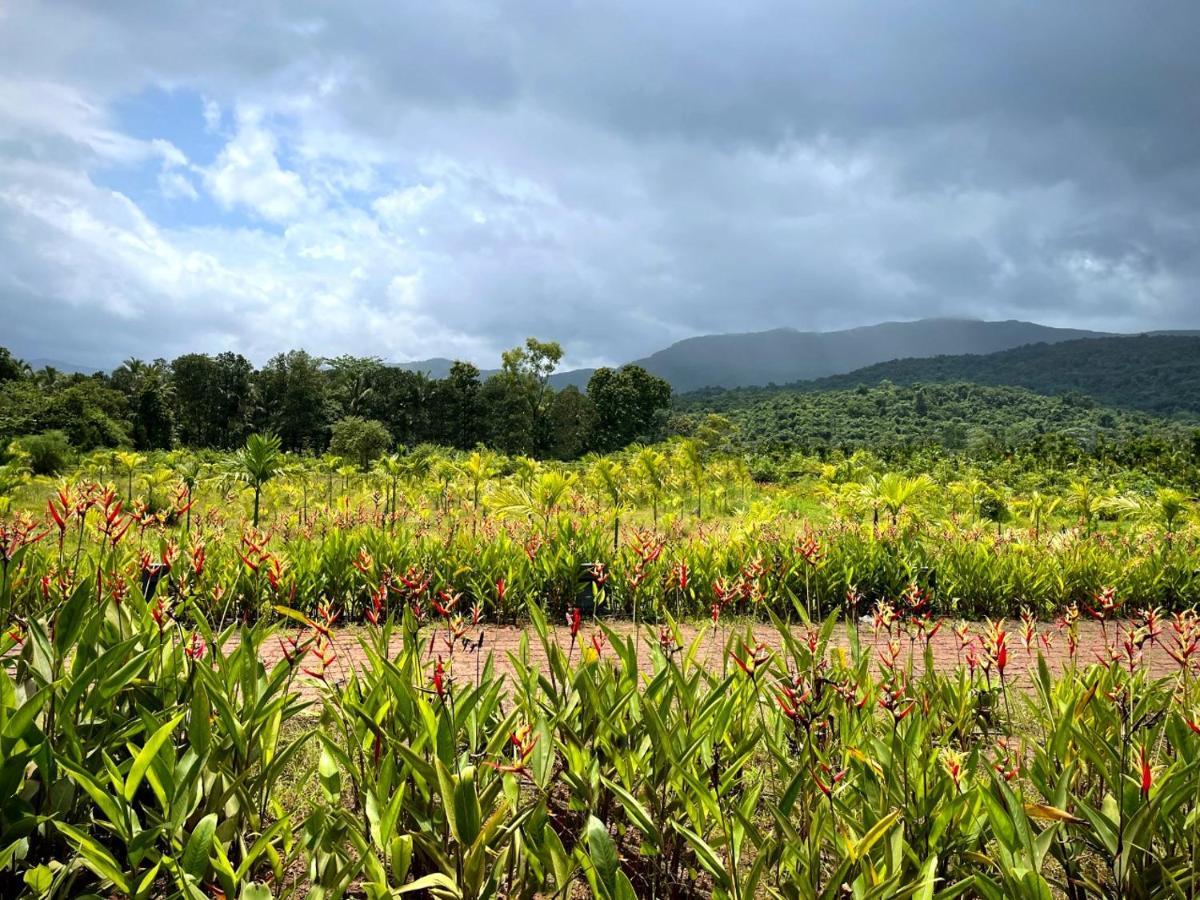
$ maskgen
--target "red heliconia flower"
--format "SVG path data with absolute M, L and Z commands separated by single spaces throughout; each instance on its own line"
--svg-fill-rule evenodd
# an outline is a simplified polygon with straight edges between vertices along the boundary
M 752 650 L 746 643 L 741 644 L 744 658 L 731 652 L 731 656 L 744 673 L 753 678 L 757 677 L 757 672 L 769 661 L 771 653 L 764 643 L 759 642 Z
M 801 706 L 807 703 L 811 696 L 811 688 L 806 688 L 801 692 L 785 684 L 776 696 L 777 703 L 785 716 L 795 722 L 801 717 Z
M 69 507 L 71 506 L 69 495 L 64 498 L 64 493 L 68 488 L 63 488 L 59 493 L 60 502 L 62 502 L 63 508 L 61 512 L 55 504 L 55 500 L 52 496 L 48 501 L 48 507 L 49 513 L 60 534 L 60 542 L 68 526 L 66 520 L 70 513 Z
M 374 567 L 374 559 L 365 547 L 360 549 L 357 555 L 352 562 L 354 567 L 364 574 L 369 574 Z
M 963 753 L 947 749 L 942 752 L 942 762 L 943 766 L 953 781 L 956 787 L 960 786 L 963 773 L 964 763 Z
M 826 773 L 829 783 L 827 784 L 823 781 L 818 771 L 814 768 L 813 773 L 814 781 L 818 788 L 826 797 L 830 797 L 834 787 L 843 780 L 848 772 L 848 768 L 835 772 L 826 763 L 821 763 L 820 768 Z
M 1154 607 L 1143 611 L 1142 615 L 1143 621 L 1143 631 L 1146 639 L 1154 643 L 1163 631 L 1162 616 L 1160 608 Z
M 661 650 L 668 655 L 673 654 L 682 649 L 680 644 L 676 641 L 674 633 L 671 628 L 664 625 L 659 627 L 658 643 Z
M 971 639 L 971 634 L 970 623 L 963 621 L 959 621 L 951 628 L 957 640 L 958 648 L 960 652 L 966 648 Z
M 447 682 L 444 664 L 441 656 L 439 654 L 432 678 L 432 685 L 435 693 L 439 699 L 444 699 L 447 689 Z
M 1036 621 L 1028 609 L 1024 608 L 1021 611 L 1021 635 L 1023 645 L 1027 654 L 1032 653 L 1036 640 Z
M 1107 587 L 1092 595 L 1094 606 L 1086 608 L 1089 614 L 1100 621 L 1113 617 L 1120 605 L 1120 601 L 1116 597 L 1116 587 Z
M 1194 720 L 1190 719 L 1185 719 L 1185 723 L 1189 729 L 1199 736 L 1200 734 L 1200 717 Z
M 452 594 L 445 590 L 438 592 L 438 598 L 434 600 L 432 604 L 435 611 L 444 618 L 449 618 L 457 604 L 461 599 L 461 592 Z
M 1153 782 L 1153 775 L 1146 748 L 1143 743 L 1138 749 L 1138 760 L 1140 772 L 1140 790 L 1143 800 L 1147 799 Z
M 184 649 L 184 653 L 191 659 L 195 661 L 201 659 L 206 652 L 207 646 L 205 641 L 199 632 L 192 632 L 188 643 Z
M 484 761 L 485 765 L 503 774 L 523 775 L 527 773 L 528 761 L 538 741 L 538 736 L 532 734 L 532 729 L 529 725 L 525 725 L 510 735 L 509 741 L 514 750 L 515 761 L 511 763 L 502 763 L 494 761 Z
M 387 594 L 387 588 L 386 584 L 381 584 L 377 590 L 373 591 L 371 596 L 372 608 L 364 613 L 373 626 L 378 624 L 384 610 L 384 604 Z
M 204 545 L 203 544 L 192 547 L 190 564 L 194 572 L 197 576 L 201 575 L 205 566 L 206 552 Z
M 600 562 L 595 562 L 590 565 L 590 572 L 593 583 L 598 587 L 603 588 L 606 584 L 609 578 L 609 573 L 604 563 Z
M 909 585 L 904 594 L 902 599 L 904 600 L 910 615 L 915 615 L 923 611 L 928 605 L 928 593 L 913 581 Z
M 996 745 L 996 755 L 993 760 L 993 768 L 1007 782 L 1011 782 L 1020 776 L 1024 757 L 1024 747 L 1014 748 L 1006 738 L 1000 738 Z
M 598 632 L 592 636 L 591 640 L 593 648 L 599 657 L 602 654 L 603 649 L 606 645 L 607 639 L 603 633 Z
M 570 631 L 573 642 L 576 639 L 581 627 L 582 619 L 581 611 L 578 607 L 574 607 L 567 612 L 566 618 Z
M 297 638 L 288 638 L 280 637 L 278 640 L 283 656 L 289 665 L 294 665 L 302 656 L 306 648 L 305 646 L 301 646 Z
M 317 661 L 312 668 L 303 667 L 302 672 L 322 681 L 326 681 L 326 672 L 336 659 L 336 649 L 333 642 L 319 632 L 316 638 L 308 647 L 308 654 Z
M 686 562 L 680 560 L 675 567 L 675 576 L 680 592 L 687 592 L 689 581 L 689 569 Z
M 505 579 L 502 577 L 496 580 L 496 585 L 497 599 L 498 603 L 502 603 L 506 594 L 507 586 Z
M 795 550 L 796 554 L 807 564 L 813 567 L 817 566 L 821 562 L 822 552 L 820 546 L 811 533 L 805 536 L 805 538 L 796 545 Z
M 710 610 L 711 620 L 714 625 L 718 624 L 721 611 L 721 605 L 719 601 L 713 603 Z
M 151 615 L 157 626 L 161 634 L 166 627 L 168 620 L 168 612 L 161 597 L 155 600 L 150 609 Z
M 851 617 L 856 617 L 859 606 L 863 599 L 863 595 L 853 586 L 849 586 L 846 591 L 844 599 L 846 607 Z

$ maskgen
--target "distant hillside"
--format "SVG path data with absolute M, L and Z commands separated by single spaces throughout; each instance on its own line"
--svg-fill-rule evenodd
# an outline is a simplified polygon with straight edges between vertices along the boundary
M 708 335 L 682 340 L 634 363 L 667 380 L 678 393 L 709 387 L 733 387 L 782 384 L 844 373 L 887 360 L 943 354 L 984 354 L 1038 342 L 1050 343 L 1104 335 L 1099 332 L 1055 328 L 1014 320 L 995 322 L 960 319 L 926 319 L 910 322 L 894 322 L 830 332 L 809 332 L 786 328 L 752 333 Z M 398 364 L 405 368 L 444 378 L 451 361 L 437 358 Z M 572 384 L 583 388 L 594 369 L 582 369 L 555 373 L 550 382 L 558 389 Z
M 859 447 L 886 448 L 934 443 L 953 448 L 967 448 L 977 441 L 996 439 L 1007 445 L 1023 444 L 1049 433 L 1065 434 L 1085 445 L 1102 438 L 1116 440 L 1157 431 L 1178 432 L 1185 427 L 1142 413 L 1099 406 L 1088 398 L 1075 394 L 1052 398 L 1019 387 L 1000 387 L 958 383 L 911 386 L 886 385 L 820 392 L 799 390 L 699 392 L 680 399 L 676 426 L 683 432 L 709 412 L 720 412 L 739 426 L 743 442 L 756 447 Z
M 989 322 L 953 319 L 927 319 L 910 322 L 895 322 L 831 332 L 807 332 L 785 329 L 746 334 L 718 335 L 687 339 L 636 362 L 655 374 L 668 380 L 677 391 L 684 392 L 710 386 L 729 387 L 786 383 L 843 373 L 886 360 L 910 357 L 927 357 L 942 353 L 983 354 L 1037 342 L 1052 342 L 1100 336 L 1098 332 L 1054 328 L 1020 321 Z
M 1200 414 L 1200 336 L 1161 335 L 1099 338 L 1026 346 L 985 355 L 950 355 L 919 359 L 901 359 L 866 367 L 852 372 L 787 386 L 804 391 L 830 391 L 889 381 L 898 385 L 955 382 L 1024 387 L 1041 394 L 1056 395 L 1079 391 L 1104 405 L 1136 409 L 1161 415 Z

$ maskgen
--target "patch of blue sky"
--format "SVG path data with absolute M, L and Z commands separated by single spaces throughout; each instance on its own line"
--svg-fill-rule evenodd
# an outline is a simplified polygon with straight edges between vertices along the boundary
M 199 174 L 186 167 L 164 167 L 162 158 L 155 155 L 131 164 L 112 164 L 90 173 L 95 183 L 128 196 L 152 220 L 165 227 L 250 226 L 255 224 L 239 211 L 223 209 L 205 190 Z M 113 127 L 127 136 L 147 141 L 162 140 L 176 146 L 193 166 L 206 166 L 214 160 L 228 138 L 222 134 L 221 121 L 210 122 L 206 119 L 205 100 L 199 93 L 186 89 L 151 88 L 117 101 L 112 110 Z

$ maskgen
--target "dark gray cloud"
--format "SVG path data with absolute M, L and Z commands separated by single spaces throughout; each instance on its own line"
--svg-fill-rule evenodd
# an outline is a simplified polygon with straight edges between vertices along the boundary
M 260 360 L 286 346 L 404 358 L 454 354 L 492 363 L 499 350 L 532 333 L 561 340 L 574 364 L 626 360 L 693 333 L 774 327 L 829 328 L 926 315 L 1018 317 L 1091 328 L 1128 330 L 1200 326 L 1200 53 L 1200 8 L 1193 3 L 840 3 L 750 2 L 738 4 L 501 2 L 14 3 L 0 11 L 0 295 L 7 342 L 23 353 L 103 364 L 124 355 L 236 348 Z M 132 122 L 122 112 L 130 99 L 156 91 L 163 118 Z M 180 124 L 170 98 L 206 101 L 209 115 Z

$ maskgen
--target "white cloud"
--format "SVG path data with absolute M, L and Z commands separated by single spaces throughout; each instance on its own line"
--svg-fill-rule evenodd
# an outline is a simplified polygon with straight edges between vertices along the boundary
M 897 21 L 895 39 L 879 39 L 875 3 L 795 8 L 751 1 L 735 14 L 694 4 L 641 7 L 467 3 L 375 7 L 298 3 L 257 10 L 217 3 L 221 14 L 177 4 L 43 4 L 14 0 L 0 25 L 0 309 L 25 354 L 105 363 L 125 356 L 234 348 L 261 359 L 288 346 L 400 358 L 463 354 L 485 364 L 528 334 L 563 340 L 572 363 L 626 360 L 693 332 L 788 326 L 825 328 L 930 314 L 1017 316 L 1101 328 L 1194 326 L 1194 295 L 1200 283 L 1200 174 L 1195 133 L 1185 127 L 1187 92 L 1162 90 L 1164 66 L 1183 84 L 1198 65 L 1180 21 L 1144 34 L 1120 12 L 1096 14 L 1084 30 L 1072 15 L 1035 3 L 1013 5 L 1006 20 L 953 3 Z M 133 137 L 118 121 L 123 101 L 147 92 L 190 100 L 164 118 L 155 140 Z
M 275 222 L 289 222 L 314 205 L 299 175 L 281 167 L 277 158 L 277 139 L 256 113 L 239 114 L 237 132 L 221 151 L 216 160 L 205 172 L 205 183 L 214 198 L 226 208 L 241 206 L 249 209 L 262 218 Z

